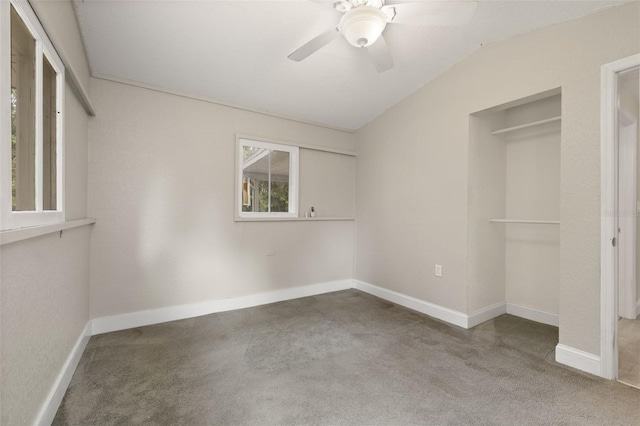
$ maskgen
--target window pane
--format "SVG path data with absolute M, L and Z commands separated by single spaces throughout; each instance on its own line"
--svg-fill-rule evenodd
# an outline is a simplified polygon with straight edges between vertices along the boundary
M 253 146 L 243 146 L 243 201 L 242 210 L 246 212 L 269 212 L 269 175 L 270 167 L 269 160 L 271 151 Z
M 14 211 L 35 210 L 35 41 L 17 13 L 11 7 L 11 119 L 12 141 L 12 207 Z
M 256 190 L 257 198 L 257 202 L 253 211 L 260 212 L 269 212 L 269 206 L 268 201 L 269 195 L 269 184 L 268 180 L 258 180 L 257 183 L 257 192 Z
M 45 56 L 43 59 L 43 210 L 56 210 L 57 192 L 56 181 L 57 139 L 56 124 L 57 126 L 56 81 L 57 74 Z
M 281 151 L 271 151 L 270 156 L 270 175 L 271 179 L 270 196 L 270 212 L 288 212 L 289 208 L 288 204 L 289 198 L 289 153 Z
M 240 192 L 242 212 L 265 213 L 289 213 L 291 209 L 290 202 L 290 188 L 296 186 L 290 182 L 292 178 L 290 163 L 292 159 L 290 151 L 286 148 L 281 150 L 280 145 L 256 142 L 258 146 L 241 144 L 242 162 L 242 176 Z M 293 210 L 295 214 L 295 205 Z

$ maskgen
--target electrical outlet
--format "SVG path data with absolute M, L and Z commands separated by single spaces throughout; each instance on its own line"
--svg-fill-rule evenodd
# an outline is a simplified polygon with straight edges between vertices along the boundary
M 435 267 L 435 276 L 438 277 L 442 277 L 442 265 L 436 264 Z

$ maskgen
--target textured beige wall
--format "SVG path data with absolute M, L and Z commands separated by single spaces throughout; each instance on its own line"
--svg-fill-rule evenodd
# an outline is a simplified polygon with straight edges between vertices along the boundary
M 91 93 L 97 116 L 90 124 L 89 211 L 97 220 L 91 243 L 91 314 L 93 318 L 148 309 L 247 295 L 270 290 L 352 278 L 354 222 L 234 222 L 235 134 L 240 133 L 280 140 L 355 150 L 355 135 L 99 79 L 91 79 Z M 353 160 L 345 157 L 314 154 L 304 150 L 301 165 L 301 201 L 316 203 L 320 216 L 334 208 L 346 213 L 353 204 L 353 179 L 344 183 L 350 189 L 338 191 L 338 200 L 329 197 L 337 183 L 328 175 L 325 186 L 309 181 L 334 170 L 309 169 L 329 164 L 348 168 L 338 172 L 355 175 Z M 266 256 L 273 249 L 276 255 Z
M 89 226 L 64 231 L 62 238 L 56 233 L 33 239 L 2 246 L 0 319 L 2 336 L 1 355 L 1 409 L 0 423 L 4 425 L 32 424 L 72 349 L 89 319 Z
M 524 219 L 558 220 L 560 216 L 560 166 L 561 124 L 556 122 L 505 134 L 507 179 L 506 196 L 506 214 L 507 218 Z M 506 268 L 505 285 L 507 302 L 558 315 L 559 291 L 560 243 L 560 228 L 556 225 L 515 224 L 506 226 Z M 561 101 L 559 95 L 551 98 L 507 110 L 507 127 L 561 115 Z
M 308 212 L 313 205 L 318 216 L 351 217 L 355 216 L 355 171 L 356 157 L 304 149 L 300 149 L 300 191 L 299 204 L 301 213 Z
M 67 84 L 66 99 L 65 146 L 65 217 L 66 221 L 85 218 L 87 217 L 88 141 L 88 123 L 89 119 L 82 104 L 78 100 L 71 89 Z
M 490 134 L 494 130 L 507 127 L 505 111 L 470 116 L 469 162 L 468 215 L 468 261 L 467 265 L 468 283 L 468 312 L 473 313 L 496 304 L 505 302 L 506 245 L 506 225 L 490 223 L 491 218 L 506 218 L 506 158 L 507 148 L 501 136 Z
M 52 42 L 53 42 L 59 54 L 66 60 L 75 73 L 80 83 L 88 94 L 89 86 L 90 71 L 87 57 L 85 54 L 83 42 L 79 26 L 77 24 L 74 7 L 71 1 L 67 0 L 30 0 L 29 2 L 38 16 Z
M 467 217 L 469 114 L 562 86 L 563 112 L 561 151 L 560 303 L 560 343 L 599 355 L 600 183 L 600 65 L 639 53 L 639 4 L 634 2 L 592 15 L 525 34 L 483 47 L 358 131 L 356 278 L 463 312 L 468 312 L 467 293 Z M 444 277 L 438 279 L 433 276 L 434 263 L 443 264 Z
M 0 251 L 0 341 L 0 371 L 2 379 L 0 383 L 0 425 L 32 424 L 72 349 L 89 319 L 89 226 L 65 231 L 61 238 L 58 233 L 1 246 Z M 65 147 L 65 197 L 67 220 L 86 217 L 87 195 L 87 152 L 88 118 L 68 84 L 66 88 Z M 51 6 L 37 10 L 48 32 L 54 31 L 61 36 L 55 48 L 63 48 L 75 57 L 87 63 L 80 45 L 75 38 L 79 34 L 69 1 L 46 2 Z

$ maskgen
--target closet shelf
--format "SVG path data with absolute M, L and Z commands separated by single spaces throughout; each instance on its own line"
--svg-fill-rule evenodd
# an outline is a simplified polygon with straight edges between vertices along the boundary
M 496 135 L 505 133 L 513 131 L 527 128 L 552 122 L 561 121 L 561 116 L 554 117 L 529 123 L 524 124 L 507 128 L 496 130 L 492 132 L 492 135 Z
M 507 219 L 490 219 L 491 224 L 492 223 L 504 223 L 527 224 L 544 224 L 559 225 L 560 221 L 538 220 L 529 220 Z

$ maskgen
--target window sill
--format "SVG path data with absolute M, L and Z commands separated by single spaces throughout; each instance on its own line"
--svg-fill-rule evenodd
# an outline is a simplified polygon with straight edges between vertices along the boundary
M 96 218 L 89 218 L 85 219 L 75 220 L 56 224 L 30 227 L 8 230 L 0 232 L 0 245 L 4 245 L 28 239 L 34 238 L 52 233 L 93 224 L 96 222 Z
M 315 218 L 307 217 L 275 217 L 271 218 L 267 217 L 258 218 L 242 217 L 236 217 L 235 220 L 237 222 L 294 222 L 311 221 L 309 222 L 318 221 L 355 221 L 355 217 L 313 217 Z

